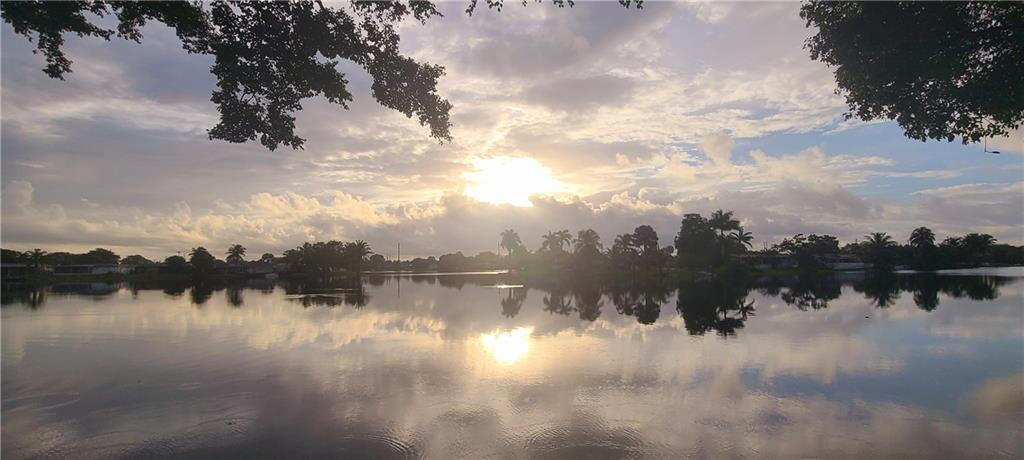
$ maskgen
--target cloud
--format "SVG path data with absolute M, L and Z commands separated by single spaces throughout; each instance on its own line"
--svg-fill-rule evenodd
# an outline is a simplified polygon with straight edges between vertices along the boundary
M 967 407 L 978 416 L 988 420 L 1011 419 L 1018 417 L 1024 412 L 1024 373 L 1000 378 L 993 379 L 987 382 L 966 400 Z
M 481 9 L 470 19 L 458 4 L 439 4 L 446 16 L 427 25 L 403 24 L 403 51 L 448 68 L 439 90 L 454 103 L 455 141 L 438 145 L 415 121 L 380 106 L 371 97 L 369 77 L 357 66 L 341 63 L 355 97 L 349 112 L 317 99 L 306 100 L 297 120 L 299 135 L 309 139 L 305 150 L 267 152 L 258 145 L 209 141 L 205 132 L 216 120 L 208 58 L 185 53 L 170 28 L 147 24 L 142 42 L 69 39 L 67 49 L 76 69 L 65 83 L 40 77 L 41 58 L 7 25 L 2 26 L 4 245 L 82 249 L 102 244 L 159 257 L 193 244 L 219 246 L 238 242 L 274 252 L 316 238 L 363 238 L 382 248 L 399 242 L 419 254 L 492 249 L 494 229 L 516 227 L 528 242 L 551 229 L 593 227 L 607 239 L 643 223 L 653 224 L 667 245 L 682 213 L 734 209 L 760 241 L 798 232 L 829 232 L 848 239 L 876 229 L 899 233 L 925 223 L 942 232 L 988 231 L 1004 242 L 1021 241 L 1019 191 L 969 169 L 979 162 L 947 157 L 917 161 L 909 158 L 906 140 L 874 145 L 867 125 L 847 126 L 840 119 L 845 107 L 828 69 L 808 59 L 802 43 L 807 34 L 793 4 L 688 5 L 654 2 L 637 12 L 613 4 L 581 3 L 570 9 L 510 6 L 500 13 Z M 465 177 L 474 159 L 503 156 L 534 158 L 572 193 L 532 197 L 533 208 L 516 210 L 464 198 Z M 1019 174 L 1023 165 L 1001 163 L 988 167 L 996 174 Z M 979 194 L 939 189 L 977 183 Z M 830 144 L 838 136 L 854 142 Z
M 2 194 L 3 206 L 5 214 L 22 214 L 26 212 L 27 208 L 31 203 L 34 189 L 31 183 L 16 180 L 10 182 L 3 190 Z
M 525 100 L 554 110 L 576 112 L 587 110 L 592 110 L 605 106 L 620 105 L 628 102 L 638 83 L 626 78 L 605 75 L 586 78 L 572 78 L 540 83 L 530 87 L 522 93 L 521 97 Z
M 912 193 L 913 203 L 905 209 L 909 218 L 932 222 L 939 230 L 967 229 L 978 232 L 990 233 L 1004 242 L 1018 243 L 1024 238 L 1024 229 L 1021 225 L 1024 220 L 1024 181 L 1005 184 L 991 183 L 964 184 L 922 190 Z
M 43 205 L 33 202 L 34 186 L 25 182 L 13 181 L 3 189 L 4 217 L 2 224 L 5 246 L 45 245 L 50 250 L 82 250 L 97 246 L 105 246 L 125 252 L 142 252 L 150 256 L 160 258 L 180 250 L 200 245 L 219 248 L 235 243 L 280 251 L 308 240 L 351 239 L 369 233 L 366 229 L 393 223 L 398 219 L 353 196 L 339 191 L 329 192 L 318 198 L 289 192 L 281 194 L 258 193 L 241 202 L 233 203 L 218 200 L 210 210 L 196 212 L 187 202 L 179 202 L 169 211 L 159 212 L 121 207 L 104 206 L 98 203 L 70 211 L 57 204 Z

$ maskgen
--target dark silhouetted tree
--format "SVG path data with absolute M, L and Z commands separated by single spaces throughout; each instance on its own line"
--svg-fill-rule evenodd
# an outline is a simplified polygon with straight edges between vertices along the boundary
M 718 232 L 720 237 L 724 238 L 726 232 L 740 229 L 740 225 L 739 221 L 733 218 L 734 213 L 731 211 L 726 212 L 720 209 L 713 212 L 708 220 L 709 225 Z
M 130 265 L 134 266 L 139 265 L 150 265 L 154 263 L 154 262 L 140 255 L 136 255 L 127 256 L 121 259 L 120 263 L 124 265 Z
M 522 246 L 522 243 L 519 236 L 515 230 L 511 229 L 507 229 L 500 233 L 500 245 L 506 252 L 509 259 L 511 259 L 512 252 L 516 249 Z
M 594 229 L 587 229 L 585 230 L 580 230 L 577 235 L 573 243 L 574 245 L 574 251 L 578 253 L 587 250 L 594 250 L 599 251 L 603 249 L 603 247 L 601 243 L 599 234 Z
M 720 209 L 713 212 L 708 220 L 709 225 L 718 232 L 718 238 L 716 242 L 718 249 L 720 258 L 718 262 L 720 264 L 726 263 L 730 242 L 725 233 L 741 229 L 740 222 L 733 218 L 734 213 L 731 211 L 726 212 Z
M 424 25 L 429 18 L 441 15 L 430 1 L 353 1 L 345 8 L 317 1 L 261 2 L 230 2 L 215 0 L 206 5 L 196 0 L 179 2 L 163 1 L 141 2 L 101 1 L 55 2 L 28 1 L 0 3 L 0 14 L 16 33 L 37 41 L 37 48 L 46 58 L 45 74 L 62 80 L 73 64 L 63 52 L 65 34 L 109 39 L 115 36 L 141 43 L 141 30 L 147 21 L 161 22 L 174 30 L 188 53 L 212 55 L 215 60 L 211 70 L 218 82 L 211 98 L 220 113 L 220 122 L 208 131 L 210 138 L 237 143 L 258 140 L 271 151 L 281 144 L 300 149 L 306 140 L 295 134 L 295 112 L 301 110 L 303 99 L 320 96 L 347 109 L 352 98 L 345 75 L 337 70 L 339 60 L 348 60 L 369 73 L 373 97 L 382 105 L 418 120 L 437 140 L 450 140 L 450 103 L 437 94 L 437 82 L 444 73 L 443 66 L 421 63 L 401 54 L 398 28 L 408 17 Z M 116 17 L 116 31 L 96 19 L 111 14 Z M 487 0 L 487 6 L 501 10 L 502 0 Z M 641 7 L 642 3 L 620 0 L 621 5 Z M 566 0 L 552 0 L 560 7 L 573 2 Z M 471 0 L 467 13 L 474 11 L 477 1 Z
M 802 270 L 822 268 L 821 258 L 835 255 L 840 252 L 838 240 L 834 236 L 811 234 L 806 236 L 801 233 L 785 239 L 781 243 L 774 245 L 773 249 L 779 253 L 789 255 L 795 259 Z
M 191 250 L 189 254 L 190 255 L 189 262 L 191 266 L 193 274 L 199 277 L 209 275 L 213 270 L 216 263 L 216 258 L 203 247 L 199 246 Z M 196 302 L 197 304 L 201 304 L 203 302 Z
M 370 268 L 374 270 L 378 270 L 384 267 L 385 263 L 387 262 L 385 257 L 380 254 L 374 254 L 369 257 L 368 261 Z
M 419 63 L 401 54 L 397 26 L 409 16 L 422 23 L 439 14 L 430 2 L 352 2 L 349 8 L 334 7 L 320 2 L 212 2 L 206 7 L 200 2 L 121 2 L 87 1 L 79 2 L 3 2 L 2 17 L 14 27 L 15 32 L 30 38 L 37 35 L 37 47 L 46 58 L 45 74 L 62 79 L 71 69 L 71 61 L 62 53 L 65 33 L 109 39 L 114 36 L 141 42 L 141 27 L 148 21 L 161 22 L 175 30 L 187 52 L 214 56 L 212 71 L 218 82 L 211 99 L 220 111 L 220 122 L 209 131 L 210 138 L 236 142 L 258 140 L 271 151 L 282 144 L 295 148 L 303 147 L 304 139 L 295 134 L 294 113 L 302 109 L 301 101 L 318 95 L 345 108 L 353 98 L 347 87 L 348 81 L 336 67 L 339 60 L 348 60 L 363 68 L 371 76 L 373 97 L 380 103 L 409 117 L 416 116 L 421 125 L 429 126 L 432 138 L 450 140 L 449 103 L 437 94 L 436 84 L 445 71 L 441 66 Z M 96 16 L 111 15 L 116 16 L 116 31 L 94 21 Z
M 73 263 L 84 264 L 110 264 L 108 265 L 118 264 L 120 257 L 112 251 L 102 248 L 96 248 L 84 254 L 79 254 L 72 256 Z
M 556 232 L 550 232 L 542 236 L 542 244 L 541 249 L 553 252 L 559 252 L 564 251 L 564 246 L 571 244 L 572 238 L 571 233 L 567 230 L 561 230 Z
M 682 220 L 680 230 L 675 239 L 675 245 L 678 263 L 680 267 L 692 270 L 704 269 L 710 266 L 716 247 L 716 236 L 715 229 L 710 225 L 709 221 L 698 214 L 685 214 Z
M 361 273 L 364 259 L 373 252 L 367 242 L 363 240 L 356 240 L 356 241 L 345 244 L 343 251 L 343 257 L 347 262 L 349 266 L 353 268 L 356 273 Z
M 800 16 L 818 32 L 805 42 L 812 58 L 833 67 L 839 94 L 844 95 L 850 110 L 846 118 L 895 120 L 910 138 L 952 140 L 960 136 L 964 143 L 977 142 L 986 137 L 1005 135 L 1018 127 L 1024 119 L 1024 48 L 1021 31 L 1024 26 L 1024 4 L 1016 2 L 850 2 L 810 1 L 802 4 Z
M 185 273 L 189 271 L 189 267 L 188 262 L 185 258 L 181 256 L 176 255 L 168 257 L 164 260 L 165 268 L 168 273 L 178 274 Z
M 659 239 L 656 231 L 650 225 L 640 225 L 633 230 L 632 237 L 632 242 L 640 253 L 641 257 L 650 257 L 659 250 Z
M 935 246 L 935 234 L 927 227 L 919 227 L 913 230 L 908 240 L 910 246 L 918 249 L 923 248 Z
M 741 228 L 740 228 L 730 233 L 729 237 L 733 242 L 737 243 L 738 247 L 745 248 L 752 248 L 753 234 L 750 232 L 745 231 Z
M 33 249 L 24 253 L 24 258 L 29 261 L 29 263 L 33 269 L 33 270 L 38 271 L 43 264 L 43 260 L 47 252 L 38 248 Z
M 639 264 L 640 255 L 636 241 L 635 233 L 628 233 L 617 236 L 608 253 L 612 266 L 615 270 L 621 273 L 628 273 L 635 276 L 636 271 Z
M 875 232 L 865 236 L 866 240 L 863 244 L 863 249 L 867 258 L 873 263 L 875 269 L 884 269 L 891 266 L 896 245 L 895 241 L 887 234 L 883 232 Z
M 239 263 L 244 262 L 244 257 L 246 253 L 246 248 L 239 244 L 232 244 L 226 252 L 226 261 L 229 263 Z
M 27 256 L 28 252 L 22 252 L 14 250 L 8 249 L 0 249 L 0 259 L 4 263 L 25 263 L 29 260 Z
M 931 268 L 934 264 L 934 257 L 936 248 L 935 243 L 935 234 L 927 227 L 922 227 L 915 228 L 908 239 L 908 243 L 913 253 L 913 266 L 918 269 L 927 268 Z
M 963 236 L 960 241 L 969 263 L 973 266 L 978 266 L 981 262 L 986 254 L 997 240 L 989 234 L 970 233 Z

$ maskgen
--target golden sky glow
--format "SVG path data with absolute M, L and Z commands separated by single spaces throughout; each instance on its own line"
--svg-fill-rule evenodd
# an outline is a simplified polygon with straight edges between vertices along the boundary
M 549 169 L 533 159 L 524 157 L 494 157 L 489 158 L 473 160 L 474 171 L 462 174 L 466 182 L 465 194 L 480 201 L 495 204 L 509 204 L 517 206 L 531 206 L 530 197 L 535 194 L 559 192 L 564 188 L 557 180 L 553 178 Z

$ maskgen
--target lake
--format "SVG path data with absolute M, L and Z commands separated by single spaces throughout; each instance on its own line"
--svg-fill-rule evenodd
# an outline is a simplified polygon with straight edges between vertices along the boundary
M 630 458 L 961 457 L 1024 456 L 1024 269 L 1010 268 L 935 274 L 762 279 L 736 283 L 709 281 L 668 287 L 576 286 L 519 287 L 505 275 L 373 276 L 360 285 L 310 286 L 262 281 L 227 286 L 76 284 L 33 290 L 4 286 L 2 317 L 2 454 L 4 458 L 184 457 L 507 458 Z

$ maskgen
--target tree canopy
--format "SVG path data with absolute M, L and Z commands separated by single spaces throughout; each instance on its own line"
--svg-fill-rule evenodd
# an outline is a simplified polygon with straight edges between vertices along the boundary
M 319 95 L 347 109 L 352 97 L 344 74 L 336 69 L 339 60 L 348 60 L 364 68 L 373 80 L 372 91 L 376 101 L 409 117 L 416 116 L 421 124 L 430 128 L 432 138 L 450 140 L 449 102 L 437 94 L 436 83 L 445 70 L 440 66 L 417 62 L 400 54 L 397 25 L 409 15 L 421 23 L 440 14 L 430 2 L 352 2 L 350 8 L 325 6 L 322 2 L 231 2 L 216 0 L 206 7 L 200 2 L 119 2 L 109 1 L 51 2 L 3 2 L 1 12 L 17 33 L 30 38 L 37 36 L 37 48 L 46 58 L 45 74 L 62 80 L 71 70 L 71 60 L 63 53 L 64 34 L 110 39 L 115 36 L 140 42 L 146 21 L 159 21 L 174 29 L 188 53 L 213 55 L 215 60 L 211 70 L 218 82 L 211 99 L 220 111 L 220 122 L 208 131 L 210 138 L 239 143 L 257 139 L 271 151 L 282 144 L 301 149 L 305 140 L 295 134 L 294 113 L 302 109 L 301 100 Z M 112 14 L 117 18 L 116 30 L 101 27 L 95 19 Z
M 354 62 L 371 76 L 373 97 L 384 106 L 416 119 L 439 141 L 451 140 L 449 112 L 453 105 L 437 93 L 437 81 L 446 72 L 442 66 L 418 62 L 400 53 L 398 27 L 407 17 L 424 24 L 430 18 L 442 15 L 430 1 L 353 1 L 346 7 L 327 6 L 321 1 L 253 2 L 214 0 L 205 5 L 198 0 L 137 2 L 89 0 L 72 2 L 16 1 L 0 3 L 0 14 L 16 33 L 36 42 L 36 52 L 42 52 L 47 62 L 43 70 L 51 78 L 63 79 L 72 69 L 72 61 L 64 54 L 64 34 L 106 39 L 116 37 L 141 42 L 143 26 L 149 21 L 161 22 L 174 30 L 188 53 L 213 55 L 211 71 L 218 81 L 211 98 L 220 113 L 219 123 L 207 131 L 210 138 L 236 143 L 258 140 L 271 151 L 282 145 L 301 149 L 306 141 L 295 133 L 295 113 L 302 109 L 302 99 L 320 96 L 347 109 L 354 96 L 347 90 L 348 79 L 336 68 L 340 59 Z M 101 18 L 112 14 L 117 20 L 116 30 L 101 25 Z M 485 0 L 487 7 L 502 10 L 503 0 Z M 620 0 L 622 6 L 642 8 L 642 1 Z M 552 0 L 557 7 L 572 6 L 572 0 Z M 470 14 L 477 8 L 477 0 L 471 0 L 465 13 Z
M 1017 2 L 839 2 L 811 1 L 802 5 L 800 16 L 819 31 L 805 42 L 812 58 L 833 67 L 839 94 L 844 95 L 850 110 L 845 117 L 866 120 L 895 120 L 910 138 L 921 140 L 934 139 L 951 141 L 960 136 L 964 143 L 981 141 L 984 137 L 1002 136 L 1019 127 L 1024 118 L 1024 4 Z

